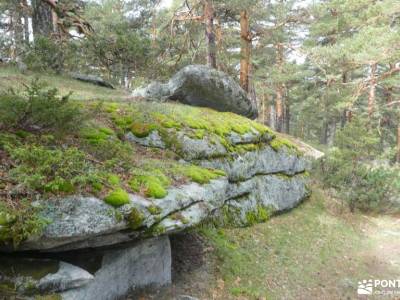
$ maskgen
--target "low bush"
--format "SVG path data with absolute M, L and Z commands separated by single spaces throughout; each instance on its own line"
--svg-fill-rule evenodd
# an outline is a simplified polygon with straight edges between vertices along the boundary
M 70 95 L 59 97 L 57 89 L 46 89 L 44 84 L 40 83 L 38 80 L 34 80 L 28 87 L 27 85 L 25 94 L 18 94 L 13 91 L 9 91 L 4 94 L 0 94 L 0 130 L 7 131 L 19 131 L 47 133 L 49 132 L 58 133 L 65 133 L 74 131 L 82 125 L 84 119 L 84 115 L 78 104 L 69 100 Z
M 377 158 L 380 154 L 378 133 L 370 129 L 368 125 L 356 118 L 352 123 L 347 124 L 337 135 L 334 148 L 328 153 L 321 166 L 320 178 L 322 178 L 325 185 L 334 188 L 339 192 L 339 196 L 348 202 L 351 210 L 360 209 L 364 211 L 379 211 L 377 212 L 389 211 L 394 212 L 400 210 L 400 203 L 397 204 L 397 209 L 392 206 L 396 205 L 396 198 L 400 193 L 400 169 L 394 165 L 391 166 L 389 163 L 377 162 Z

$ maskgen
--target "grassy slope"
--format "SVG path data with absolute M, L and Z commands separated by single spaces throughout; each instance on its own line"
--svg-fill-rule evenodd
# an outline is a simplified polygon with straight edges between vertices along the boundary
M 78 81 L 66 76 L 55 75 L 53 74 L 37 73 L 28 71 L 26 74 L 22 74 L 15 68 L 3 66 L 0 63 L 0 92 L 12 88 L 16 90 L 24 90 L 24 84 L 28 84 L 33 80 L 37 78 L 53 87 L 57 88 L 62 95 L 67 94 L 71 91 L 74 91 L 72 98 L 78 100 L 107 100 L 118 101 L 126 99 L 129 99 L 129 94 L 127 91 L 119 89 L 114 90 Z
M 385 261 L 378 257 L 382 247 L 382 238 L 378 239 L 369 234 L 371 227 L 375 233 L 380 230 L 376 226 L 366 223 L 367 217 L 360 215 L 353 215 L 343 210 L 342 205 L 331 199 L 318 188 L 314 188 L 313 197 L 291 212 L 272 218 L 269 222 L 244 229 L 202 229 L 203 234 L 209 239 L 214 250 L 211 255 L 215 262 L 215 277 L 211 278 L 207 291 L 193 291 L 193 294 L 205 299 L 352 299 L 356 298 L 357 280 L 373 278 L 397 278 L 400 272 L 392 267 L 392 261 Z M 393 237 L 384 237 L 388 246 L 393 246 Z

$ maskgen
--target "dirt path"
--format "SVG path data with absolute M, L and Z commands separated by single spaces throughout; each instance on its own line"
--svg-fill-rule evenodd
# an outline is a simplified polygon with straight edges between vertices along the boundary
M 365 236 L 364 244 L 366 250 L 360 253 L 364 258 L 366 264 L 371 264 L 370 268 L 376 276 L 389 275 L 393 276 L 390 278 L 380 278 L 383 279 L 400 279 L 400 218 L 398 218 L 387 216 L 369 217 L 365 216 L 366 221 L 363 226 L 362 230 Z

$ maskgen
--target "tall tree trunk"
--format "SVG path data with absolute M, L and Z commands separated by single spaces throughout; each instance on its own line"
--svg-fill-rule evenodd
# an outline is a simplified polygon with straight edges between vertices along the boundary
M 216 50 L 217 50 L 215 38 L 214 23 L 214 9 L 213 5 L 212 0 L 205 0 L 204 3 L 204 16 L 206 27 L 206 32 L 207 54 L 207 63 L 210 67 L 215 68 L 217 68 L 216 55 Z
M 324 120 L 323 125 L 322 131 L 321 134 L 320 143 L 324 145 L 326 145 L 328 142 L 328 135 L 329 127 L 328 123 L 329 124 L 327 120 Z
M 16 56 L 18 57 L 23 46 L 24 42 L 24 26 L 22 22 L 23 16 L 22 8 L 18 3 L 15 11 L 15 15 L 13 16 L 14 34 L 14 42 L 16 49 Z
M 284 96 L 285 88 L 283 83 L 279 82 L 278 82 L 276 86 L 276 129 L 279 133 L 284 131 L 285 117 L 284 119 L 285 114 L 284 105 Z M 281 71 L 282 71 L 283 66 L 284 54 L 284 50 L 283 46 L 280 42 L 277 46 L 276 59 L 277 68 Z
M 400 164 L 400 123 L 398 123 L 397 132 L 397 149 L 396 162 Z
M 276 106 L 272 105 L 270 105 L 269 108 L 269 125 L 271 129 L 276 130 Z
M 50 37 L 54 30 L 54 18 L 53 20 L 54 15 L 51 6 L 42 0 L 31 0 L 33 10 L 32 19 L 32 24 L 34 37 L 36 38 L 40 36 Z
M 265 125 L 267 121 L 267 110 L 266 99 L 266 95 L 267 94 L 263 93 L 261 100 L 260 110 L 259 119 L 260 122 Z
M 369 82 L 370 80 L 370 86 L 368 98 L 368 114 L 370 118 L 372 117 L 374 110 L 376 94 L 376 87 L 377 83 L 376 76 L 377 67 L 377 63 L 373 63 L 371 64 L 370 65 L 370 77 Z
M 249 73 L 250 69 L 251 47 L 251 37 L 249 25 L 249 18 L 247 10 L 240 11 L 240 17 L 241 39 L 241 48 L 240 71 L 240 84 L 243 89 L 247 92 L 249 92 Z
M 21 2 L 24 8 L 23 12 L 24 26 L 24 40 L 26 45 L 29 45 L 30 37 L 29 20 L 29 16 L 30 18 L 28 11 L 27 11 L 29 6 L 28 5 L 27 0 L 24 0 Z
M 220 20 L 221 19 L 217 18 L 215 19 L 216 23 L 215 25 L 216 33 L 216 40 L 217 52 L 219 56 L 222 50 L 222 46 L 223 32 Z
M 285 106 L 285 111 L 284 115 L 285 125 L 284 132 L 288 134 L 290 133 L 290 120 L 291 116 L 290 113 L 290 109 L 289 96 L 287 91 L 286 96 Z M 288 89 L 285 90 L 288 91 Z

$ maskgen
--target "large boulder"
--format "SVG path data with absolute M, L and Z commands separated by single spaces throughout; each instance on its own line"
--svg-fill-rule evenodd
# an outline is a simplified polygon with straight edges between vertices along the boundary
M 170 79 L 166 84 L 154 82 L 147 87 L 138 89 L 133 92 L 133 96 L 154 99 L 169 99 L 193 106 L 207 107 L 224 112 L 232 112 L 253 119 L 257 117 L 258 113 L 256 104 L 252 102 L 243 89 L 230 77 L 227 74 L 204 65 L 190 65 L 183 68 Z
M 292 208 L 307 197 L 307 160 L 299 150 L 287 140 L 280 137 L 266 127 L 243 117 L 230 113 L 221 113 L 206 109 L 165 103 L 138 107 L 136 118 L 130 130 L 125 133 L 124 139 L 135 145 L 141 145 L 146 148 L 157 148 L 164 153 L 173 152 L 180 160 L 169 163 L 162 161 L 162 167 L 177 170 L 184 168 L 195 181 L 167 187 L 159 197 L 148 195 L 129 193 L 129 202 L 119 207 L 112 207 L 96 195 L 75 195 L 59 199 L 38 200 L 37 207 L 44 207 L 41 213 L 43 218 L 50 221 L 40 236 L 28 239 L 19 246 L 18 250 L 65 251 L 86 248 L 93 248 L 112 245 L 148 237 L 174 233 L 199 224 L 210 217 L 220 216 L 220 212 L 234 211 L 231 224 L 250 225 L 249 214 L 257 214 L 260 209 L 270 214 Z M 150 107 L 150 111 L 145 113 L 146 107 Z M 215 173 L 206 170 L 220 170 Z
M 0 256 L 0 295 L 5 294 L 3 281 L 8 283 L 6 292 L 24 299 L 29 299 L 29 293 L 55 294 L 62 299 L 118 299 L 131 290 L 153 285 L 157 287 L 170 283 L 170 249 L 168 235 L 180 232 L 210 220 L 222 226 L 248 226 L 265 221 L 269 216 L 295 207 L 309 195 L 307 170 L 309 166 L 307 159 L 297 147 L 259 123 L 230 112 L 218 112 L 208 108 L 193 107 L 176 103 L 141 103 L 104 105 L 101 116 L 114 130 L 102 127 L 85 134 L 95 147 L 101 146 L 100 140 L 107 140 L 107 147 L 114 142 L 124 143 L 127 148 L 118 148 L 126 151 L 137 160 L 129 160 L 129 164 L 134 164 L 133 168 L 120 176 L 116 183 L 109 182 L 107 188 L 114 192 L 113 183 L 123 190 L 124 202 L 113 205 L 105 199 L 109 192 L 65 195 L 46 199 L 38 197 L 32 204 L 41 220 L 47 220 L 40 234 L 30 236 L 15 248 L 7 239 L 0 246 L 4 252 L 14 252 L 4 259 Z M 0 233 L 10 232 L 17 219 L 0 211 Z M 16 274 L 9 272 L 11 258 L 19 251 L 16 261 L 23 265 L 22 271 Z M 34 265 L 43 266 L 33 273 L 31 257 L 26 260 L 19 256 L 35 253 Z M 136 187 L 135 180 L 149 180 Z

